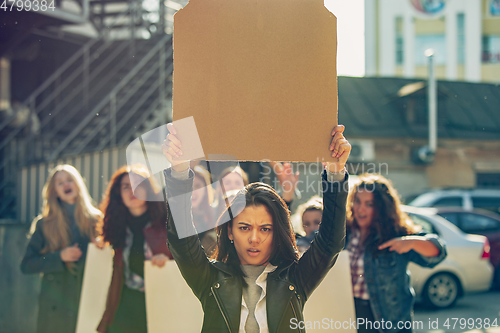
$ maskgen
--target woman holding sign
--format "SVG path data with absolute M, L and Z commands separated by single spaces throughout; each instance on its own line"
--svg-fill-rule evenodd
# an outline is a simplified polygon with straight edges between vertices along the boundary
M 343 135 L 344 125 L 334 127 L 328 149 L 337 162 L 326 163 L 326 169 L 322 175 L 324 208 L 321 227 L 311 247 L 300 259 L 298 252 L 287 206 L 273 188 L 263 183 L 249 184 L 237 194 L 226 211 L 230 217 L 228 223 L 219 219 L 217 247 L 211 262 L 205 255 L 196 235 L 179 239 L 177 231 L 185 223 L 192 224 L 190 192 L 193 188 L 193 174 L 186 161 L 180 161 L 183 146 L 176 136 L 177 132 L 173 125 L 169 124 L 169 134 L 162 147 L 164 154 L 173 166 L 165 171 L 169 213 L 167 227 L 170 248 L 184 278 L 201 303 L 204 313 L 203 332 L 300 332 L 304 330 L 292 329 L 294 324 L 303 320 L 303 305 L 336 261 L 338 254 L 344 246 L 345 230 L 345 206 L 347 194 L 347 175 L 344 167 L 351 149 L 350 145 Z M 172 215 L 177 216 L 175 222 Z
M 444 244 L 436 235 L 427 235 L 419 233 L 421 228 L 416 226 L 408 216 L 400 210 L 400 202 L 397 192 L 387 179 L 377 173 L 361 175 L 349 194 L 347 213 L 347 236 L 346 247 L 349 252 L 354 300 L 359 327 L 357 332 L 412 332 L 413 294 L 410 287 L 407 266 L 410 261 L 422 266 L 432 268 L 444 259 L 446 255 Z
M 109 242 L 114 249 L 113 270 L 111 283 L 108 292 L 105 312 L 97 329 L 101 333 L 147 333 L 146 311 L 144 288 L 144 260 L 151 260 L 152 264 L 161 267 L 172 257 L 167 247 L 167 233 L 165 229 L 166 213 L 164 201 L 145 201 L 156 196 L 160 189 L 145 167 L 138 165 L 124 166 L 113 174 L 100 207 L 104 213 L 102 230 L 104 241 Z M 138 184 L 134 191 L 131 184 Z
M 72 165 L 58 165 L 51 172 L 43 188 L 43 199 L 42 214 L 35 219 L 32 225 L 33 232 L 21 265 L 22 272 L 26 274 L 43 273 L 39 305 L 37 328 L 38 333 L 46 332 L 75 333 L 88 242 L 96 240 L 95 224 L 102 214 L 93 205 L 87 189 L 79 172 Z

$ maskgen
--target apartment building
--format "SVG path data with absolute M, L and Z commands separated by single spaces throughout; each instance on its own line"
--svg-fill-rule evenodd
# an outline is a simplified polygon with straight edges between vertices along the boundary
M 365 48 L 366 76 L 408 77 L 406 78 L 427 77 L 427 64 L 425 50 L 433 48 L 437 79 L 463 81 L 500 83 L 500 0 L 365 0 Z

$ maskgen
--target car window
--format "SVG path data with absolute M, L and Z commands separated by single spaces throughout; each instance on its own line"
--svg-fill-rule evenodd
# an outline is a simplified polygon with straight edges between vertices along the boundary
M 466 213 L 461 215 L 461 228 L 464 232 L 469 233 L 476 233 L 492 231 L 500 230 L 500 222 L 486 216 L 475 214 Z
M 462 207 L 463 204 L 461 203 L 463 202 L 462 197 L 445 197 L 447 198 L 443 198 L 439 199 L 432 204 L 433 207 Z
M 444 213 L 440 212 L 442 213 L 437 213 L 441 216 L 450 222 L 459 227 L 459 223 L 457 214 L 455 213 L 448 212 Z
M 423 232 L 428 233 L 439 234 L 432 224 L 426 219 L 425 218 L 415 214 L 410 213 L 409 215 L 413 222 L 417 225 L 421 226 Z
M 480 208 L 484 209 L 489 210 L 496 213 L 500 213 L 500 198 L 498 197 L 482 197 L 474 196 L 472 197 L 473 207 L 476 208 Z

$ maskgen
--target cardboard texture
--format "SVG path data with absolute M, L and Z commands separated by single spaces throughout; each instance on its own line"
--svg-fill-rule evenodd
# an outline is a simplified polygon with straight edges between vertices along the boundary
M 165 266 L 161 268 L 153 266 L 150 261 L 146 261 L 144 265 L 146 302 L 148 329 L 148 333 L 183 332 L 200 332 L 203 320 L 203 311 L 200 303 L 186 283 L 181 274 L 175 262 L 172 260 L 167 262 Z
M 283 161 L 296 161 L 315 162 L 319 160 L 332 160 L 328 149 L 333 128 L 337 123 L 336 30 L 336 17 L 325 8 L 322 0 L 192 0 L 174 15 L 174 40 L 173 115 L 175 120 L 193 116 L 205 154 L 226 154 L 234 156 L 239 160 L 258 161 L 265 159 Z
M 98 249 L 93 243 L 89 243 L 87 253 L 84 276 L 83 280 L 77 324 L 76 333 L 83 333 L 96 332 L 97 327 L 102 318 L 105 309 L 105 305 L 112 274 L 113 256 L 113 252 L 110 246 L 103 249 Z
M 322 332 L 331 330 L 354 333 L 358 332 L 349 325 L 350 322 L 356 322 L 354 302 L 352 291 L 352 286 L 348 251 L 342 251 L 339 255 L 337 261 L 333 267 L 322 282 L 314 292 L 306 303 L 304 310 L 304 318 L 306 322 L 318 322 L 322 324 L 321 328 L 319 325 L 312 329 L 307 329 L 307 333 Z M 327 318 L 328 326 L 324 323 Z M 338 325 L 343 325 L 340 329 Z

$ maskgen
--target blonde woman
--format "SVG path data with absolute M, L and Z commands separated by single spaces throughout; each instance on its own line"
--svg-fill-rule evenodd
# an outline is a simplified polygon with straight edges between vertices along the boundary
M 102 213 L 93 206 L 87 189 L 79 172 L 72 165 L 58 165 L 51 172 L 43 189 L 43 201 L 42 214 L 35 219 L 32 225 L 32 235 L 21 265 L 22 272 L 26 274 L 43 273 L 42 284 L 39 300 L 39 309 L 37 327 L 37 333 L 49 332 L 54 333 L 75 332 L 86 253 L 88 243 L 94 240 L 96 235 L 95 226 Z

